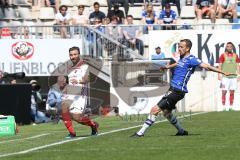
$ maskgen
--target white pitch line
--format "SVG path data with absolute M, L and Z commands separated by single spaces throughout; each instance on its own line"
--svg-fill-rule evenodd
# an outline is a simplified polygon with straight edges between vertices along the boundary
M 81 140 L 93 137 L 94 136 L 90 136 L 88 137 L 83 137 L 75 138 L 67 140 L 64 140 L 62 141 L 49 144 L 37 147 L 26 150 L 20 151 L 18 152 L 8 153 L 0 155 L 0 159 L 2 157 L 6 157 L 16 155 L 24 154 L 34 151 L 46 148 L 53 146 L 54 146 L 70 142 L 75 141 Z M 119 129 L 118 129 L 106 132 L 98 134 L 98 136 L 105 135 L 118 132 L 132 129 L 137 128 L 142 126 L 142 124 L 140 125 L 135 126 Z M 196 113 L 192 114 L 192 115 L 196 115 L 208 113 L 209 112 L 198 112 L 200 113 Z M 191 116 L 191 115 L 187 115 L 179 117 L 180 119 L 183 118 Z M 155 122 L 155 123 L 159 123 L 167 121 L 166 119 L 164 120 Z
M 44 133 L 46 134 L 41 134 L 34 136 L 25 138 L 17 139 L 9 140 L 1 141 L 0 144 L 9 142 L 20 141 L 25 140 L 38 138 L 44 136 L 51 134 L 49 133 Z

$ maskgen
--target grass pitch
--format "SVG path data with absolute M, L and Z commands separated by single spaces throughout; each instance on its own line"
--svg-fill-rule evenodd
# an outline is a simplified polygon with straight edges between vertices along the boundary
M 54 125 L 52 124 L 42 124 L 34 126 L 20 126 L 20 132 L 17 136 L 0 137 L 0 159 L 9 160 L 94 160 L 154 160 L 160 160 L 164 159 L 171 160 L 214 160 L 239 159 L 240 155 L 239 151 L 240 147 L 240 112 L 214 112 L 198 115 L 196 115 L 191 118 L 186 118 L 180 119 L 183 125 L 189 132 L 190 136 L 178 137 L 174 136 L 177 130 L 167 122 L 157 123 L 150 128 L 143 138 L 130 138 L 129 136 L 140 128 L 136 128 L 110 133 L 108 131 L 114 131 L 121 128 L 125 128 L 138 125 L 144 123 L 136 120 L 123 120 L 118 117 L 97 118 L 96 120 L 101 124 L 100 132 L 105 134 L 93 137 L 89 137 L 90 129 L 81 125 L 73 124 L 79 136 L 76 140 L 66 143 L 64 138 L 67 132 L 63 124 Z M 20 152 L 23 154 L 15 154 Z M 56 145 L 50 146 L 48 146 L 54 144 Z

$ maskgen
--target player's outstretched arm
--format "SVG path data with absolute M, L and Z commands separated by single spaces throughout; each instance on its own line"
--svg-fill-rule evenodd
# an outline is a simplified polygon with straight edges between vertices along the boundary
M 212 66 L 206 63 L 201 63 L 200 66 L 201 67 L 214 72 L 220 73 L 226 75 L 230 75 L 234 73 L 226 73 L 224 72 L 220 69 Z
M 177 65 L 177 63 L 172 63 L 174 64 L 163 66 L 164 67 L 160 67 L 160 70 L 166 69 L 170 69 L 176 67 Z

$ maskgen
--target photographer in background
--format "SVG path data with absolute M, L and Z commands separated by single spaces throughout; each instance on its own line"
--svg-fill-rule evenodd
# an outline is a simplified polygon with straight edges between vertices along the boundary
M 31 104 L 31 116 L 34 126 L 36 122 L 37 123 L 41 123 L 48 122 L 51 120 L 49 117 L 47 117 L 45 113 L 39 110 L 39 107 L 43 101 L 40 92 L 41 87 L 36 80 L 31 80 L 30 83 L 32 86 Z
M 62 98 L 65 86 L 67 85 L 66 81 L 66 77 L 62 76 L 58 76 L 60 77 L 57 77 L 57 83 L 56 83 L 53 85 L 51 87 L 48 92 L 48 96 L 46 106 L 46 110 L 49 112 L 51 112 L 52 119 L 54 123 L 58 123 L 60 119 L 62 111 L 62 105 L 61 107 L 62 102 Z
M 3 71 L 0 70 L 0 84 L 6 84 L 5 80 L 2 78 L 4 78 Z
M 13 74 L 9 74 L 11 75 L 10 77 L 8 73 L 7 73 L 0 70 L 0 85 L 3 84 L 16 84 L 17 82 L 16 77 L 17 79 L 17 76 L 13 76 Z

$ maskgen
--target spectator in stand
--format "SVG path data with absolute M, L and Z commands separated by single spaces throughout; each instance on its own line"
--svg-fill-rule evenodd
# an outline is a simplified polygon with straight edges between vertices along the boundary
M 144 25 L 145 23 L 144 28 L 144 34 L 147 34 L 148 32 L 148 30 L 154 30 L 152 29 L 156 30 L 157 28 L 157 26 L 150 25 L 153 24 L 157 24 L 157 16 L 153 8 L 153 5 L 149 3 L 148 5 L 147 3 L 146 10 L 145 9 L 142 13 L 142 20 L 141 20 Z
M 123 35 L 121 28 L 121 27 L 118 26 L 118 18 L 117 16 L 113 16 L 111 19 L 111 21 L 106 28 L 106 33 L 111 37 L 117 40 L 122 41 Z
M 164 10 L 164 5 L 165 7 L 167 3 L 171 4 L 175 4 L 177 7 L 178 12 L 179 16 L 181 12 L 180 1 L 181 0 L 162 0 L 162 10 Z
M 101 11 L 99 10 L 100 8 L 100 4 L 98 2 L 94 2 L 93 7 L 94 5 L 94 12 L 92 12 L 89 16 L 90 23 L 94 24 L 95 19 L 97 18 L 101 20 L 101 22 L 106 18 L 105 14 Z
M 151 59 L 154 60 L 158 60 L 165 59 L 165 55 L 162 51 L 161 53 L 161 46 L 160 48 L 159 46 L 155 48 L 156 52 L 156 53 L 151 56 Z
M 171 11 L 171 6 L 168 2 L 165 7 L 165 10 L 162 10 L 159 16 L 159 24 L 176 24 L 176 12 L 172 10 Z M 176 29 L 176 26 L 170 25 L 172 26 L 163 26 L 162 28 L 163 30 L 167 30 Z
M 123 43 L 124 42 L 123 35 L 121 28 L 121 27 L 118 26 L 118 17 L 114 16 L 111 19 L 111 21 L 106 28 L 106 34 L 110 37 L 111 37 L 121 43 Z M 116 45 L 111 42 L 107 41 L 105 43 L 105 49 L 107 50 L 108 54 L 109 55 L 113 55 L 113 54 L 116 50 Z
M 67 38 L 67 31 L 68 29 L 67 24 L 68 26 L 71 20 L 71 16 L 70 13 L 67 12 L 68 8 L 67 6 L 63 5 L 61 5 L 59 9 L 59 13 L 57 13 L 55 17 L 56 23 L 56 24 L 60 26 L 60 32 L 61 38 Z
M 9 1 L 7 0 L 0 0 L 0 9 L 1 9 L 3 14 L 5 15 L 5 8 L 8 8 L 9 6 Z
M 88 30 L 87 38 L 87 42 L 86 45 L 88 46 L 89 50 L 85 52 L 88 52 L 89 54 L 93 54 L 94 50 L 95 42 L 97 42 L 96 47 L 97 52 L 101 57 L 102 53 L 102 40 L 101 36 L 97 35 L 99 34 L 93 34 L 95 33 L 91 30 Z M 105 32 L 105 28 L 102 25 L 102 20 L 100 18 L 96 17 L 95 18 L 95 19 L 91 21 L 91 23 L 92 27 L 98 31 L 103 33 Z
M 218 0 L 218 4 L 217 9 L 218 18 L 224 18 L 225 16 L 229 16 L 233 18 L 234 19 L 232 20 L 237 19 L 237 1 L 235 0 Z
M 144 48 L 143 41 L 139 39 L 140 33 L 141 33 L 138 26 L 134 25 L 133 22 L 133 17 L 132 15 L 128 15 L 126 19 L 127 21 L 127 25 L 129 26 L 124 27 L 123 30 L 124 37 L 126 40 L 127 45 L 133 49 L 137 48 L 139 52 L 139 54 L 143 56 L 144 52 Z
M 109 10 L 107 16 L 108 19 L 109 17 L 109 21 L 110 19 L 111 21 L 113 16 L 118 18 L 117 19 L 118 24 L 124 24 L 125 18 L 124 14 L 122 10 L 119 10 L 119 4 L 114 4 L 114 9 L 113 10 Z
M 84 7 L 85 9 L 84 5 L 79 5 L 78 8 L 78 14 L 74 16 L 73 17 L 72 23 L 75 27 L 74 28 L 74 33 L 79 33 L 79 27 L 77 26 L 83 26 L 88 24 L 88 17 L 85 13 L 84 15 Z
M 111 10 L 115 3 L 116 4 L 120 4 L 124 7 L 125 13 L 125 15 L 128 15 L 129 5 L 130 2 L 133 7 L 134 3 L 134 0 L 107 0 L 108 8 L 109 12 Z
M 216 14 L 215 12 L 216 8 L 216 4 L 215 4 L 214 0 L 198 0 L 196 1 L 195 10 L 197 17 L 198 21 L 200 18 L 201 20 L 203 16 L 209 16 L 211 18 L 211 22 L 214 23 L 215 23 Z
M 60 0 L 45 0 L 45 6 L 49 7 L 54 6 L 55 10 L 56 14 L 60 5 Z

